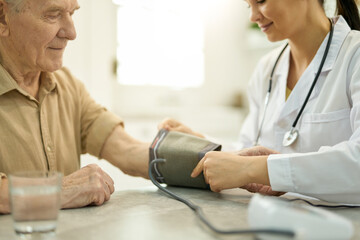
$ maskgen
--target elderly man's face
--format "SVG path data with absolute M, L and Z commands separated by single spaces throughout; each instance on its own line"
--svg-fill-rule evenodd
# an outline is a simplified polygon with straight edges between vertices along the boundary
M 63 54 L 68 40 L 74 40 L 76 37 L 76 33 L 72 18 L 73 12 L 79 8 L 77 0 L 25 0 L 26 2 L 23 11 L 9 16 L 9 35 L 7 39 L 8 52 L 13 60 L 14 64 L 20 64 L 23 71 L 47 71 L 51 72 L 61 68 Z

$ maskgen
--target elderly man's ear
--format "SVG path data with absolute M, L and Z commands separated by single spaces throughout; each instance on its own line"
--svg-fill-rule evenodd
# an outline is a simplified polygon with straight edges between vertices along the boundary
M 8 5 L 4 0 L 0 0 L 0 35 L 1 37 L 5 37 L 9 35 L 8 20 L 9 20 L 8 18 L 9 10 Z

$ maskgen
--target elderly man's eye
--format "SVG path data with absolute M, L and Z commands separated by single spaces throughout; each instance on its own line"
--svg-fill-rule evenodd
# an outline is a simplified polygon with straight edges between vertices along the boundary
M 51 19 L 55 19 L 60 17 L 60 14 L 52 14 L 50 15 L 46 15 L 46 18 Z
M 43 16 L 43 18 L 50 20 L 54 20 L 61 17 L 61 12 L 59 11 L 50 11 L 46 13 Z
M 265 3 L 266 0 L 260 0 L 255 2 L 258 4 L 262 4 Z

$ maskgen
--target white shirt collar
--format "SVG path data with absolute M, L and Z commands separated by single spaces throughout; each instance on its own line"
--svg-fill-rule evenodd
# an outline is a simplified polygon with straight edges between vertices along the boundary
M 351 29 L 345 20 L 342 16 L 337 16 L 332 19 L 332 20 L 334 24 L 334 32 L 331 44 L 326 61 L 325 62 L 322 71 L 323 73 L 332 69 L 339 53 L 342 45 L 345 40 L 346 36 L 348 35 L 351 30 Z M 328 39 L 330 34 L 328 34 L 322 43 L 315 56 L 312 62 L 309 66 L 312 65 L 313 71 L 315 75 L 321 62 L 321 61 L 324 54 Z

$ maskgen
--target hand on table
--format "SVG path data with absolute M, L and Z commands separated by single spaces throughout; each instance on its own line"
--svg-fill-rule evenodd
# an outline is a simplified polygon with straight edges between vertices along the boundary
M 81 207 L 89 205 L 101 205 L 110 199 L 110 195 L 114 192 L 114 183 L 111 177 L 95 164 L 90 164 L 71 174 L 63 178 L 62 186 L 61 207 L 64 208 L 74 208 Z

